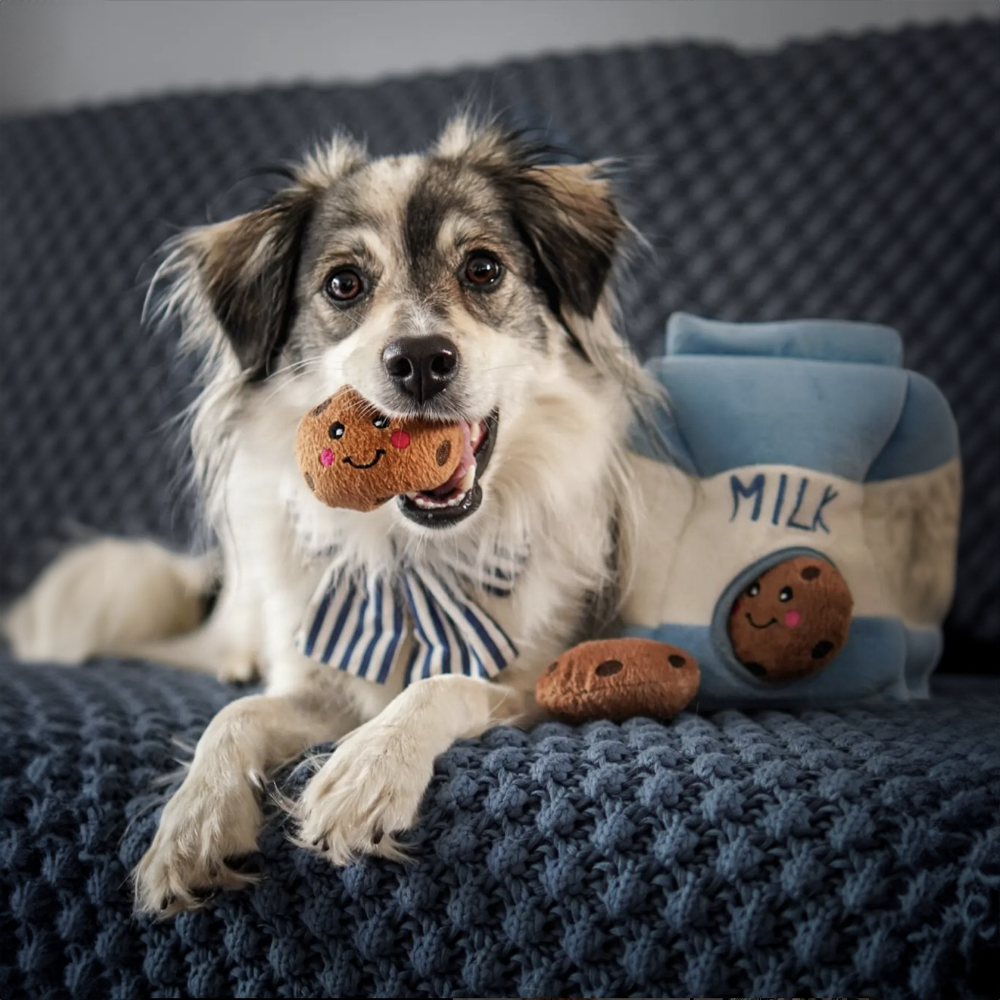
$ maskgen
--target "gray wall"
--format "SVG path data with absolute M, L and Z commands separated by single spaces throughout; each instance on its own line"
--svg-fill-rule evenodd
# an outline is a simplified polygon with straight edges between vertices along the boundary
M 422 69 L 489 63 L 513 56 L 656 39 L 698 39 L 727 41 L 749 47 L 770 47 L 787 39 L 937 20 L 962 20 L 978 15 L 1000 17 L 998 0 L 347 0 L 0 0 L 0 113 L 21 112 L 172 90 L 303 80 L 361 80 Z

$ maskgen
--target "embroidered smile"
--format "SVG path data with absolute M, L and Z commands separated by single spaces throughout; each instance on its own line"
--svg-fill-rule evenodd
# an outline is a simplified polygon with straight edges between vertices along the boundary
M 342 461 L 357 469 L 363 470 L 373 468 L 385 454 L 385 449 L 377 449 L 373 460 L 367 464 L 361 464 L 357 463 L 349 456 L 345 456 Z
M 744 615 L 753 628 L 762 630 L 767 628 L 776 623 L 777 623 L 777 619 L 773 617 L 766 623 L 762 625 L 755 622 L 749 612 Z

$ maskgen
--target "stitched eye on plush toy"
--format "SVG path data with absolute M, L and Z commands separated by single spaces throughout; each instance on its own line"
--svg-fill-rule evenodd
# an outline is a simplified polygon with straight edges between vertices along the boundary
M 390 418 L 386 416 L 380 415 L 374 418 L 372 422 L 375 427 L 379 429 L 384 429 L 388 427 L 390 423 Z
M 334 422 L 329 429 L 329 436 L 331 439 L 338 440 L 344 436 L 345 428 L 343 424 L 339 422 Z
M 786 586 L 779 591 L 778 598 L 780 602 L 787 602 L 791 600 L 793 596 L 793 591 L 791 587 Z
M 760 585 L 758 581 L 754 581 L 745 591 L 746 595 L 750 597 L 755 597 L 759 595 L 760 591 Z

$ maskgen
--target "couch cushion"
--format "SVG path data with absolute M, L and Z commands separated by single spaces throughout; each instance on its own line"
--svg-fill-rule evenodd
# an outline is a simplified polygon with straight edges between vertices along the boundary
M 862 995 L 884 998 L 997 995 L 990 977 L 1000 965 L 996 931 L 1000 731 L 994 683 L 985 695 L 951 680 L 951 693 L 931 702 L 875 710 L 685 714 L 668 726 L 644 719 L 571 728 L 551 723 L 526 733 L 505 726 L 454 747 L 438 761 L 421 825 L 410 837 L 413 863 L 363 862 L 338 871 L 287 842 L 279 814 L 270 819 L 254 862 L 267 877 L 253 890 L 220 896 L 210 907 L 162 924 L 133 920 L 126 877 L 152 838 L 158 804 L 169 789 L 152 790 L 152 782 L 176 766 L 172 735 L 193 745 L 209 718 L 235 692 L 204 677 L 149 666 L 108 663 L 77 669 L 0 663 L 0 993 L 4 998 L 183 996 L 494 996 Z M 299 778 L 281 779 L 293 792 Z

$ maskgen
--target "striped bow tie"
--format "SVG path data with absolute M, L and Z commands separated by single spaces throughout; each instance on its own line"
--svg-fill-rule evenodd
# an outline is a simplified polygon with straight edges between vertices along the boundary
M 495 676 L 517 656 L 517 649 L 497 621 L 466 592 L 461 581 L 471 575 L 453 566 L 433 568 L 405 564 L 392 575 L 351 572 L 336 564 L 328 570 L 309 607 L 296 641 L 299 649 L 310 658 L 378 684 L 386 683 L 407 628 L 411 630 L 413 641 L 404 676 L 404 687 L 416 680 L 443 674 L 461 674 L 489 679 Z M 508 595 L 511 591 L 516 570 L 491 566 L 478 583 L 492 594 Z

